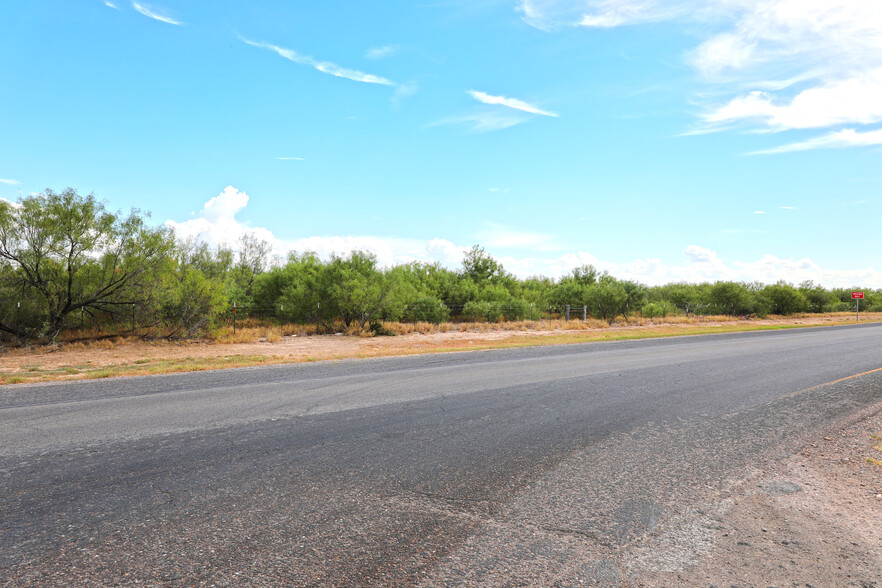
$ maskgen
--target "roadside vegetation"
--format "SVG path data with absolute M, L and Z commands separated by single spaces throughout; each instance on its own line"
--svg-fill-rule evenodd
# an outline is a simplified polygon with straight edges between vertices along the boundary
M 488 328 L 530 330 L 556 323 L 585 328 L 616 324 L 674 323 L 777 315 L 788 316 L 855 311 L 850 288 L 827 289 L 812 282 L 767 284 L 724 281 L 698 284 L 677 283 L 651 287 L 582 265 L 558 280 L 541 276 L 517 279 L 478 245 L 467 252 L 458 271 L 419 261 L 383 269 L 372 254 L 358 251 L 324 260 L 309 252 L 292 252 L 287 259 L 272 258 L 269 244 L 246 234 L 235 248 L 211 247 L 204 242 L 177 240 L 169 228 L 149 225 L 149 215 L 135 209 L 126 214 L 109 212 L 93 195 L 83 196 L 70 188 L 58 194 L 50 190 L 12 203 L 0 200 L 0 345 L 12 346 L 64 342 L 68 344 L 130 337 L 174 340 L 197 339 L 226 343 L 266 340 L 270 342 L 284 336 L 335 333 L 368 336 Z M 864 292 L 861 311 L 882 312 L 882 290 L 854 287 Z

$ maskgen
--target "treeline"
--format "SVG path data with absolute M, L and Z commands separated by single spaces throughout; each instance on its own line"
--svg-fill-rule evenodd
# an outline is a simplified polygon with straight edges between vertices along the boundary
M 192 241 L 177 241 L 171 229 L 148 225 L 149 216 L 136 209 L 125 215 L 109 212 L 93 195 L 82 196 L 70 188 L 59 194 L 50 190 L 12 203 L 0 201 L 0 337 L 7 340 L 54 339 L 62 330 L 86 327 L 158 334 L 165 337 L 194 337 L 211 330 L 234 316 L 259 316 L 290 323 L 315 324 L 320 333 L 344 328 L 382 332 L 382 321 L 443 322 L 452 320 L 489 321 L 588 316 L 608 321 L 635 316 L 650 318 L 679 314 L 718 315 L 763 315 L 854 310 L 851 289 L 826 289 L 809 281 L 798 285 L 726 282 L 696 284 L 678 283 L 652 287 L 614 277 L 591 266 L 581 266 L 560 279 L 541 277 L 518 279 L 477 245 L 467 252 L 458 271 L 420 261 L 381 269 L 373 254 L 357 251 L 325 261 L 313 253 L 293 253 L 285 260 L 272 259 L 270 245 L 246 234 L 235 249 Z M 863 311 L 882 310 L 882 290 L 864 289 Z

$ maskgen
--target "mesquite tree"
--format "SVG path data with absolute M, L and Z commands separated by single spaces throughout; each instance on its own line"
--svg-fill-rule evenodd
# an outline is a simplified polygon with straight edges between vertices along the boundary
M 58 194 L 50 190 L 21 199 L 18 203 L 0 202 L 0 261 L 3 280 L 3 305 L 8 308 L 0 309 L 0 331 L 22 338 L 38 335 L 53 339 L 68 323 L 72 314 L 82 312 L 108 320 L 128 315 L 133 305 L 146 305 L 153 302 L 152 295 L 175 244 L 169 229 L 146 227 L 140 211 L 133 209 L 127 217 L 109 212 L 93 195 L 82 196 L 70 188 Z M 23 316 L 17 305 L 27 306 L 28 313 Z

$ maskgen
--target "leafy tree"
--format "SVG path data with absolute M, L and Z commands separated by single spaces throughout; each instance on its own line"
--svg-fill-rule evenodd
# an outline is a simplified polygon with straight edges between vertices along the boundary
M 179 267 L 190 268 L 201 271 L 206 278 L 213 281 L 223 282 L 234 265 L 234 251 L 222 243 L 213 249 L 203 241 L 197 241 L 193 236 L 185 240 L 176 242 L 176 257 Z
M 164 275 L 160 294 L 158 298 L 159 322 L 166 328 L 167 336 L 171 338 L 180 336 L 193 337 L 210 328 L 224 308 L 226 304 L 221 283 L 207 278 L 202 271 L 186 266 L 178 266 L 175 271 Z
M 435 324 L 439 324 L 448 321 L 450 317 L 450 311 L 441 300 L 432 296 L 425 295 L 421 295 L 409 305 L 404 314 L 404 320 L 411 322 L 426 322 Z
M 226 283 L 226 295 L 230 301 L 246 307 L 253 306 L 252 291 L 255 278 L 268 269 L 270 263 L 271 249 L 270 243 L 259 239 L 252 233 L 245 233 L 239 239 L 236 262 L 227 274 Z
M 592 296 L 594 303 L 595 315 L 611 324 L 612 324 L 617 316 L 625 311 L 625 306 L 627 303 L 629 295 L 622 283 L 607 280 L 595 285 L 591 287 Z
M 533 313 L 532 318 L 538 318 L 539 314 L 548 306 L 551 294 L 555 286 L 553 279 L 542 276 L 528 278 L 520 282 L 520 297 L 532 305 Z
M 808 301 L 803 293 L 795 288 L 791 285 L 784 282 L 779 282 L 774 285 L 767 286 L 762 290 L 762 294 L 769 302 L 769 309 L 771 313 L 782 315 L 787 315 L 805 311 L 808 306 Z
M 506 320 L 513 321 L 522 320 L 528 317 L 530 313 L 530 303 L 522 299 L 511 297 L 502 308 L 503 314 Z
M 494 301 L 473 300 L 465 304 L 463 311 L 464 317 L 472 321 L 478 321 L 483 319 L 489 322 L 495 322 L 503 317 L 503 307 L 502 303 Z
M 169 229 L 146 227 L 141 211 L 133 209 L 128 216 L 110 213 L 93 195 L 83 196 L 69 188 L 59 194 L 48 189 L 41 194 L 24 198 L 16 205 L 0 201 L 0 260 L 4 261 L 10 286 L 33 304 L 35 311 L 30 328 L 18 322 L 0 322 L 0 331 L 24 338 L 34 334 L 45 335 L 52 339 L 66 326 L 73 312 L 84 312 L 113 320 L 133 305 L 151 305 L 163 269 L 175 244 Z
M 314 323 L 324 330 L 332 330 L 334 321 L 339 316 L 339 311 L 329 291 L 328 266 L 322 262 L 314 252 L 299 254 L 295 252 L 289 255 L 287 263 L 283 266 L 273 268 L 255 278 L 253 289 L 254 304 L 263 308 L 274 308 L 282 320 L 303 324 Z
M 802 282 L 799 286 L 799 290 L 806 299 L 808 309 L 812 312 L 821 313 L 831 300 L 831 294 L 820 285 L 816 285 L 810 280 Z
M 662 288 L 662 296 L 687 315 L 694 313 L 706 305 L 705 301 L 707 297 L 702 292 L 703 287 L 685 283 L 677 283 L 668 285 Z
M 574 280 L 563 280 L 556 286 L 555 286 L 548 296 L 548 301 L 554 312 L 563 313 L 567 305 L 574 307 L 583 306 L 587 306 L 593 308 L 594 300 L 593 295 L 593 286 L 583 285 Z
M 346 327 L 356 324 L 363 330 L 369 324 L 383 319 L 390 320 L 397 320 L 403 315 L 407 302 L 406 289 L 401 277 L 393 272 L 385 275 L 376 268 L 376 257 L 372 254 L 354 250 L 348 258 L 333 257 L 327 269 L 326 277 L 328 294 L 338 310 L 340 318 Z
M 562 281 L 566 281 L 570 280 L 582 286 L 590 286 L 595 284 L 598 280 L 599 274 L 596 268 L 592 265 L 588 264 L 584 264 L 584 265 L 574 268 L 569 276 L 562 279 Z
M 641 308 L 646 303 L 647 295 L 647 290 L 645 286 L 636 282 L 630 281 L 622 281 L 620 284 L 624 292 L 624 298 L 622 302 L 622 306 L 621 313 L 627 318 L 628 314 Z
M 494 259 L 480 246 L 474 245 L 464 256 L 462 264 L 463 266 L 462 275 L 477 285 L 483 285 L 488 282 L 502 286 L 511 291 L 516 285 L 516 279 L 504 270 L 503 266 Z

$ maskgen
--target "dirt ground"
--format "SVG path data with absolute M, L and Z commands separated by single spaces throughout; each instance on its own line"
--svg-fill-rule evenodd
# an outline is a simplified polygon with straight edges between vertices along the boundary
M 635 321 L 606 327 L 574 328 L 579 322 L 545 321 L 503 325 L 485 324 L 456 325 L 451 330 L 424 334 L 414 333 L 388 337 L 369 337 L 338 335 L 289 335 L 281 337 L 271 329 L 262 335 L 256 334 L 250 343 L 219 343 L 200 340 L 188 341 L 142 340 L 136 337 L 28 348 L 0 348 L 0 384 L 122 376 L 211 369 L 252 365 L 414 354 L 500 347 L 553 344 L 623 338 L 681 335 L 765 328 L 844 324 L 853 321 L 853 315 L 831 315 L 745 320 L 674 322 Z M 882 312 L 861 317 L 867 321 L 882 321 Z
M 681 564 L 686 557 L 655 561 L 636 584 L 640 586 L 750 587 L 791 586 L 825 588 L 852 586 L 866 588 L 882 586 L 882 402 L 873 408 L 822 434 L 787 459 L 756 472 L 731 490 L 729 496 L 711 508 L 696 527 L 672 530 L 665 536 L 657 538 L 657 543 L 675 544 L 683 539 L 678 533 L 689 533 L 691 542 L 702 535 L 709 549 L 693 568 Z

